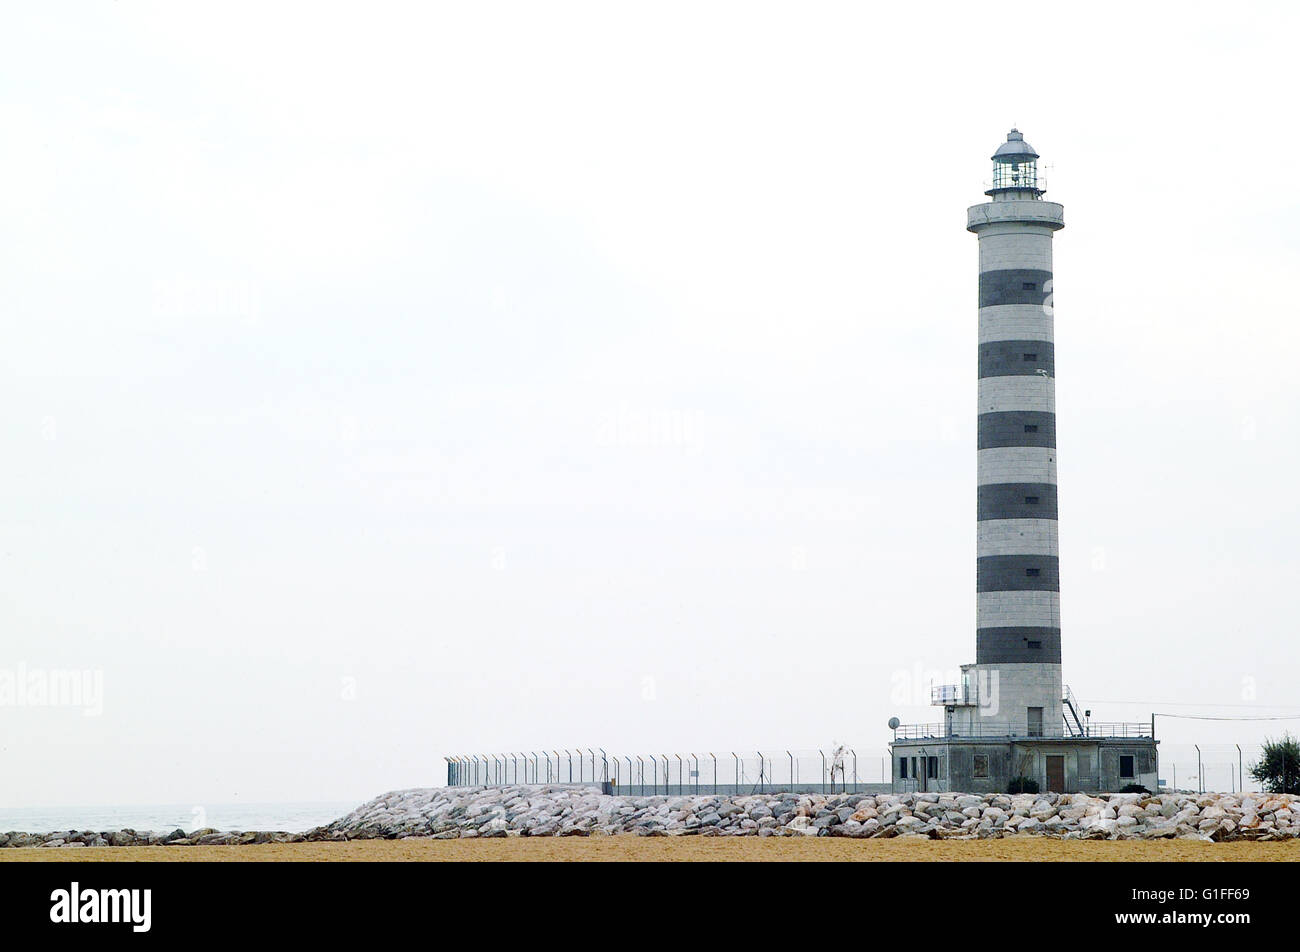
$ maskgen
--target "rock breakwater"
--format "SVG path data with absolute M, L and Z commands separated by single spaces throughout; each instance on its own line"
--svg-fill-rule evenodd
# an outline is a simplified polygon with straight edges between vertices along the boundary
M 415 789 L 384 794 L 340 819 L 306 834 L 308 840 L 421 837 L 457 838 L 517 836 L 660 835 L 743 836 L 839 836 L 857 838 L 911 837 L 976 839 L 1028 835 L 1075 839 L 1190 838 L 1215 841 L 1300 838 L 1300 796 L 1257 794 L 907 794 L 793 794 L 657 796 L 602 795 L 598 789 L 551 786 L 496 787 Z
M 208 828 L 188 832 L 78 831 L 42 833 L 0 832 L 0 847 L 79 848 L 113 846 L 245 845 L 366 839 L 632 835 L 647 836 L 831 836 L 855 838 L 920 837 L 934 839 L 983 839 L 1017 836 L 1112 840 L 1172 838 L 1215 841 L 1300 839 L 1300 796 L 1259 794 L 885 794 L 792 794 L 656 796 L 603 795 L 598 788 L 563 786 L 492 787 L 415 789 L 386 793 L 329 824 L 303 833 L 267 832 L 224 832 Z
M 37 833 L 13 832 L 0 833 L 0 848 L 19 848 L 56 847 L 71 848 L 121 846 L 242 845 L 269 843 L 292 843 L 305 841 L 307 835 L 299 833 L 252 831 L 248 832 L 223 832 L 208 827 L 187 833 L 179 828 L 169 833 L 126 829 L 107 831 L 74 830 Z

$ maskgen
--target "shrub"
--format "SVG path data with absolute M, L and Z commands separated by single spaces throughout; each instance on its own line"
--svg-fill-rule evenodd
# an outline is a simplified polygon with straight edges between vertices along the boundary
M 1128 793 L 1149 794 L 1152 792 L 1143 785 L 1136 783 L 1129 783 L 1120 789 L 1119 793 Z
M 1023 776 L 1012 778 L 1008 786 L 1007 792 L 1011 794 L 1024 793 L 1028 793 L 1035 794 L 1039 792 L 1039 784 L 1033 779 Z
M 1251 766 L 1251 775 L 1267 793 L 1300 793 L 1300 745 L 1296 738 L 1287 733 L 1277 740 L 1267 739 L 1264 744 L 1260 760 Z

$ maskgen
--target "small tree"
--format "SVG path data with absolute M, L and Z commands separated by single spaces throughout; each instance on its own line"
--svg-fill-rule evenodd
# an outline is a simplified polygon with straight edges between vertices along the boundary
M 1268 793 L 1300 793 L 1300 741 L 1286 732 L 1279 740 L 1265 739 L 1261 759 L 1251 766 L 1251 775 Z

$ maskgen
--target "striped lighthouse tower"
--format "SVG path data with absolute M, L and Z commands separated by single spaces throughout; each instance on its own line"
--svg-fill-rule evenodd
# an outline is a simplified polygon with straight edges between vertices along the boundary
M 1043 200 L 1035 151 L 1014 128 L 993 156 L 993 179 L 988 202 L 968 208 L 968 228 L 979 238 L 979 277 L 977 527 L 977 667 L 996 703 L 982 707 L 981 730 L 1031 736 L 1062 733 L 1062 694 L 1057 513 L 1057 479 L 1052 288 L 1052 234 L 1063 227 L 1063 206 Z

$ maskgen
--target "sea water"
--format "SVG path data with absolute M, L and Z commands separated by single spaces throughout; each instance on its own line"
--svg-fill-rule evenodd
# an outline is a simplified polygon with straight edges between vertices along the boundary
M 108 831 L 124 829 L 143 831 L 169 832 L 178 828 L 188 832 L 207 827 L 223 831 L 268 831 L 303 832 L 344 816 L 360 804 L 349 802 L 308 802 L 187 805 L 183 804 L 114 806 L 0 808 L 0 832 L 13 831 L 36 833 L 59 831 Z

